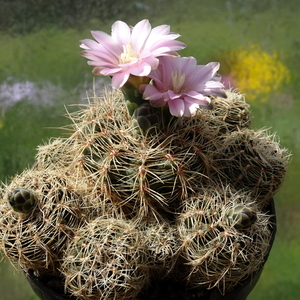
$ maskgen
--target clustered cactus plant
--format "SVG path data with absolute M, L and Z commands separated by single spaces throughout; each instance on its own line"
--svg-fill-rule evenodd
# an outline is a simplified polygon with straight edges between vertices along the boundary
M 289 155 L 267 131 L 250 129 L 251 113 L 242 95 L 233 91 L 226 91 L 220 96 L 211 95 L 209 99 L 214 106 L 213 111 L 199 108 L 193 116 L 178 117 L 166 114 L 165 107 L 160 108 L 142 103 L 132 115 L 121 91 L 113 90 L 89 96 L 89 103 L 69 116 L 73 123 L 66 129 L 70 134 L 64 138 L 57 138 L 38 148 L 35 165 L 15 177 L 1 189 L 0 218 L 0 246 L 7 258 L 26 272 L 31 269 L 36 276 L 46 281 L 59 292 L 72 298 L 88 300 L 137 299 L 155 298 L 152 287 L 160 281 L 172 282 L 190 290 L 202 293 L 216 287 L 224 294 L 260 269 L 270 248 L 272 225 L 269 205 L 274 194 L 278 191 L 285 174 Z

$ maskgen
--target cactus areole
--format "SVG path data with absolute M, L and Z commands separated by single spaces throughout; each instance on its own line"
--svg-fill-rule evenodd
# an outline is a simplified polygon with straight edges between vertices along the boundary
M 111 76 L 114 89 L 101 92 L 95 91 L 77 112 L 70 114 L 69 136 L 54 139 L 38 147 L 35 164 L 12 178 L 9 184 L 3 186 L 0 191 L 0 247 L 6 257 L 23 271 L 36 294 L 43 300 L 99 300 L 194 299 L 199 300 L 246 299 L 259 278 L 275 237 L 276 223 L 273 197 L 282 184 L 289 160 L 289 152 L 280 146 L 275 135 L 263 130 L 252 130 L 250 109 L 243 96 L 237 92 L 225 90 L 217 73 L 220 64 L 214 62 L 198 66 L 195 59 L 180 57 L 177 51 L 186 46 L 176 40 L 180 35 L 171 33 L 167 24 L 152 28 L 148 20 L 142 20 L 132 28 L 120 20 L 113 24 L 111 35 L 98 31 L 92 33 L 96 41 L 87 39 L 82 41 L 83 55 L 94 68 L 94 74 Z

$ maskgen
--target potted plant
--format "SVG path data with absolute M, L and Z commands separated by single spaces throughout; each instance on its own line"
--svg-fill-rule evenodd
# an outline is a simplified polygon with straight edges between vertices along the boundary
M 200 299 L 245 299 L 257 282 L 274 240 L 276 225 L 273 197 L 283 182 L 289 155 L 267 130 L 251 130 L 251 112 L 242 95 L 233 91 L 225 91 L 217 72 L 220 64 L 214 62 L 199 66 L 194 57 L 181 57 L 176 53 L 186 45 L 176 40 L 179 35 L 170 32 L 169 26 L 163 25 L 152 29 L 148 20 L 142 20 L 132 28 L 120 21 L 113 23 L 111 35 L 98 31 L 92 33 L 96 41 L 87 39 L 82 41 L 83 54 L 94 67 L 93 74 L 111 76 L 113 89 L 89 96 L 88 103 L 71 116 L 72 124 L 67 129 L 70 134 L 65 138 L 57 138 L 38 148 L 35 165 L 15 177 L 1 190 L 0 223 L 1 248 L 8 259 L 21 267 L 33 289 L 42 300 L 80 299 L 84 300 L 103 299 Z

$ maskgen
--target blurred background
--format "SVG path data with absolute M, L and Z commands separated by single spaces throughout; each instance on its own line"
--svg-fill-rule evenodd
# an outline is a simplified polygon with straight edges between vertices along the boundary
M 300 176 L 300 28 L 300 0 L 149 0 L 145 1 L 121 0 L 63 0 L 59 1 L 37 0 L 0 0 L 0 180 L 6 184 L 14 174 L 21 173 L 23 169 L 33 164 L 37 146 L 46 142 L 51 137 L 60 136 L 64 131 L 56 129 L 70 123 L 66 116 L 66 106 L 69 112 L 77 108 L 69 105 L 85 102 L 86 92 L 92 90 L 94 85 L 101 90 L 107 81 L 100 77 L 94 78 L 85 58 L 80 57 L 79 39 L 91 38 L 90 30 L 101 30 L 110 33 L 110 25 L 119 18 L 132 26 L 145 17 L 150 20 L 152 27 L 163 24 L 171 25 L 171 31 L 182 34 L 180 40 L 187 44 L 187 48 L 179 52 L 183 56 L 195 56 L 200 64 L 205 64 L 211 61 L 219 61 L 221 65 L 220 73 L 226 86 L 237 90 L 246 95 L 246 100 L 251 106 L 253 114 L 253 125 L 255 129 L 265 127 L 278 134 L 282 147 L 288 148 L 293 155 L 285 181 L 279 193 L 275 195 L 278 225 L 278 231 L 274 245 L 260 280 L 248 300 L 299 300 L 300 264 L 300 204 L 297 187 Z M 24 277 L 13 268 L 4 258 L 0 264 L 0 298 L 4 300 L 37 300 Z

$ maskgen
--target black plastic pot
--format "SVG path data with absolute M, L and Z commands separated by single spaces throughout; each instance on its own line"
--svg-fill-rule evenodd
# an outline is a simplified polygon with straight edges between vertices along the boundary
M 263 270 L 263 265 L 260 270 L 239 284 L 230 292 L 222 295 L 218 289 L 216 288 L 206 291 L 204 295 L 202 290 L 201 295 L 195 290 L 186 290 L 178 285 L 177 283 L 172 284 L 172 282 L 160 282 L 155 286 L 151 286 L 151 293 L 140 300 L 245 300 L 255 286 L 259 279 Z M 25 275 L 34 292 L 42 300 L 73 300 L 74 298 L 63 294 L 63 289 L 59 288 L 55 288 L 55 285 L 52 280 L 42 280 L 34 275 L 32 271 L 29 270 Z M 274 202 L 272 198 L 270 205 L 267 209 L 272 216 L 270 220 L 272 235 L 269 250 L 265 257 L 265 263 L 267 260 L 275 238 L 276 230 L 276 219 Z

